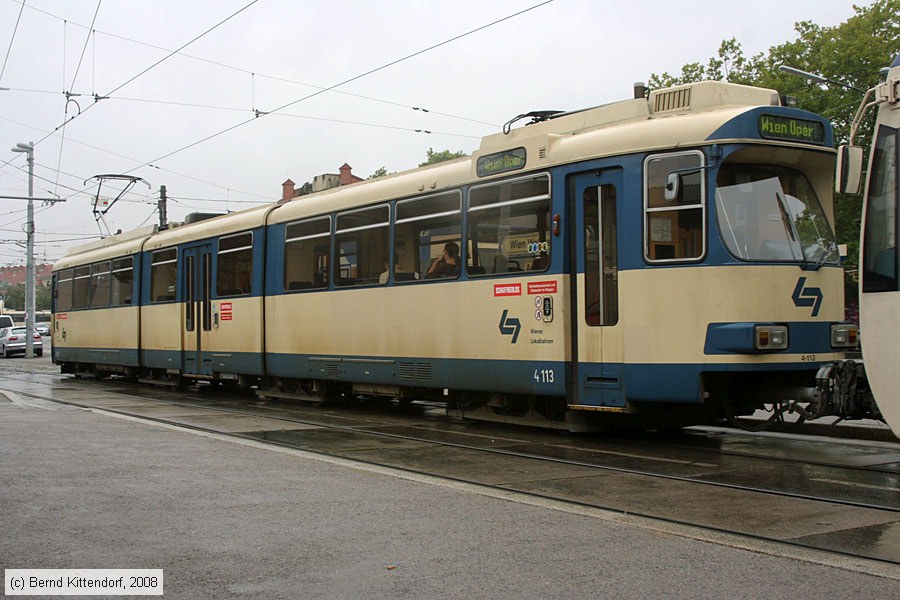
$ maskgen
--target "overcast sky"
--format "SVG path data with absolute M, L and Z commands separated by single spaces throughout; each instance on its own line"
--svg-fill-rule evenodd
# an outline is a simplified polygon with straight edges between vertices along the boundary
M 57 260 L 75 240 L 96 238 L 105 228 L 95 222 L 90 202 L 98 187 L 89 178 L 104 173 L 131 174 L 145 179 L 108 212 L 105 223 L 114 231 L 157 222 L 154 205 L 161 185 L 168 187 L 170 220 L 180 220 L 189 212 L 236 210 L 279 198 L 285 178 L 301 184 L 348 162 L 362 178 L 383 166 L 392 172 L 416 167 L 429 148 L 474 151 L 480 139 L 519 113 L 540 109 L 570 110 L 630 98 L 633 83 L 714 55 L 722 39 L 736 37 L 748 57 L 795 38 L 794 23 L 806 19 L 823 26 L 835 26 L 853 15 L 851 0 L 693 0 L 686 2 L 651 0 L 555 0 L 547 3 L 504 0 L 343 0 L 25 0 L 0 0 L 0 103 L 0 195 L 27 195 L 25 156 L 10 151 L 17 143 L 35 141 L 35 196 L 57 196 L 68 201 L 51 207 L 35 205 L 37 259 Z M 0 199 L 0 264 L 24 264 L 24 239 L 25 201 Z M 116 196 L 122 184 L 107 184 L 100 196 Z M 268 112 L 290 105 L 278 112 L 254 118 L 255 111 Z

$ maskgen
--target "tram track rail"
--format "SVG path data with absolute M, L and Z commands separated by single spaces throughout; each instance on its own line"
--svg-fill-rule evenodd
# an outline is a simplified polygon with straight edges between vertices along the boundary
M 352 413 L 336 417 L 332 411 L 319 411 L 318 418 L 302 416 L 283 403 L 266 402 L 241 405 L 233 400 L 192 394 L 186 398 L 151 398 L 120 389 L 114 381 L 98 386 L 67 379 L 64 384 L 58 380 L 48 383 L 52 393 L 40 393 L 33 390 L 13 390 L 18 395 L 204 432 L 349 459 L 362 463 L 524 494 L 528 496 L 641 517 L 675 525 L 692 527 L 769 543 L 773 542 L 900 566 L 900 552 L 885 553 L 883 548 L 855 548 L 822 534 L 823 527 L 808 527 L 798 535 L 781 535 L 771 529 L 778 524 L 767 519 L 768 527 L 723 525 L 722 519 L 689 516 L 678 510 L 662 510 L 660 504 L 644 500 L 644 504 L 618 501 L 600 482 L 611 482 L 625 490 L 645 489 L 648 496 L 672 494 L 676 497 L 713 498 L 725 508 L 752 503 L 764 511 L 774 503 L 783 511 L 818 512 L 839 523 L 856 518 L 866 527 L 900 528 L 900 498 L 895 503 L 863 501 L 832 494 L 825 496 L 676 475 L 649 468 L 633 468 L 519 450 L 525 436 L 521 431 L 496 431 L 473 428 L 464 432 L 418 427 L 414 419 L 400 420 L 376 415 Z M 143 411 L 90 399 L 60 398 L 60 394 L 88 390 L 124 401 L 188 411 L 191 415 L 223 416 L 240 419 L 262 418 L 283 427 L 262 431 L 231 431 L 191 422 L 191 418 L 154 416 Z M 510 480 L 488 470 L 466 477 L 447 465 L 479 463 L 505 465 L 517 474 Z M 669 458 L 679 468 L 712 469 L 712 463 Z M 560 454 L 584 451 L 569 442 L 550 447 Z M 900 473 L 888 470 L 873 472 L 896 486 Z M 849 472 L 860 471 L 872 476 L 872 470 L 842 464 Z M 617 460 L 628 454 L 633 461 L 640 451 L 618 452 Z M 417 462 L 416 456 L 431 456 L 424 467 Z M 4 377 L 8 380 L 33 381 L 33 377 Z M 167 396 L 166 390 L 153 390 L 153 396 Z M 771 457 L 738 457 L 765 461 Z M 317 448 L 313 438 L 326 439 Z M 649 457 L 647 463 L 659 462 L 660 457 Z M 536 437 L 547 438 L 543 431 Z M 338 447 L 329 450 L 329 442 Z
M 105 393 L 177 406 L 205 408 L 229 413 L 261 416 L 291 422 L 327 428 L 421 441 L 433 441 L 428 439 L 385 432 L 374 432 L 369 429 L 370 425 L 364 427 L 342 426 L 315 418 L 295 416 L 298 405 L 283 401 L 250 401 L 242 396 L 223 396 L 229 407 L 218 404 L 209 404 L 209 397 L 196 397 L 194 401 L 166 398 L 149 398 L 145 395 L 137 395 L 113 389 L 103 389 Z M 715 457 L 728 456 L 768 462 L 814 466 L 872 473 L 880 473 L 900 476 L 900 464 L 893 464 L 883 469 L 876 465 L 858 465 L 811 459 L 807 456 L 801 459 L 752 451 L 737 451 L 711 447 L 700 444 L 693 444 L 691 436 L 678 440 L 686 443 L 674 443 L 646 437 L 628 439 L 629 443 L 637 440 L 644 448 L 653 447 L 665 450 L 689 451 Z M 625 455 L 652 461 L 667 461 L 686 464 L 707 464 L 697 460 L 681 460 L 643 454 L 627 453 L 579 446 L 570 442 L 560 443 L 555 440 L 548 444 L 537 442 L 542 446 L 548 446 L 559 449 L 604 454 Z M 540 454 L 521 453 L 520 455 L 540 460 L 549 460 L 569 464 L 600 468 L 616 471 L 681 480 L 694 480 L 686 477 L 671 476 L 651 471 L 611 467 L 594 462 L 560 459 Z M 731 486 L 710 481 L 698 480 L 699 483 L 765 492 L 778 493 L 774 490 L 742 486 Z M 531 433 L 545 440 L 549 437 L 565 439 L 566 433 L 536 431 Z M 838 498 L 827 498 L 832 501 L 854 505 L 891 509 L 900 507 L 900 499 L 896 506 L 867 505 L 863 503 L 845 502 Z M 494 438 L 496 433 L 503 435 L 528 434 L 529 432 L 518 429 L 505 429 L 498 432 L 491 432 Z M 481 448 L 453 442 L 434 442 L 461 448 Z M 485 436 L 488 434 L 466 431 L 467 436 Z M 391 422 L 378 423 L 373 421 L 372 426 L 392 426 Z M 483 427 L 483 423 L 473 422 L 468 425 L 473 428 Z M 410 429 L 426 421 L 410 421 Z M 352 409 L 346 413 L 349 418 L 357 418 Z M 58 389 L 86 389 L 63 385 Z M 896 458 L 900 461 L 900 445 L 894 445 L 898 453 Z M 368 411 L 365 418 L 374 419 L 375 415 Z M 495 453 L 504 453 L 503 449 L 489 449 Z M 841 439 L 834 439 L 835 444 L 846 443 Z M 735 433 L 752 438 L 755 434 Z M 713 428 L 720 433 L 727 430 L 723 428 Z M 792 440 L 804 440 L 804 436 L 797 436 Z M 795 495 L 820 500 L 825 498 Z M 492 424 L 488 427 L 504 427 Z M 165 393 L 156 388 L 155 392 Z
M 801 458 L 763 452 L 756 449 L 740 451 L 721 447 L 711 447 L 706 442 L 712 437 L 731 436 L 751 440 L 771 436 L 771 432 L 747 432 L 720 427 L 705 428 L 699 427 L 675 439 L 662 439 L 658 436 L 641 436 L 626 438 L 628 442 L 640 443 L 642 448 L 657 448 L 664 452 L 672 451 L 681 452 L 688 451 L 716 458 L 724 456 L 749 459 L 772 463 L 797 464 L 871 473 L 880 473 L 900 476 L 900 462 L 883 467 L 878 464 L 852 464 L 812 458 L 808 453 Z M 261 401 L 234 394 L 221 394 L 216 397 L 230 407 L 225 409 L 222 404 L 209 404 L 210 396 L 196 396 L 194 401 L 170 398 L 153 398 L 154 401 L 173 405 L 209 407 L 241 414 L 265 415 L 271 418 L 325 427 L 341 427 L 315 418 L 295 416 L 304 405 L 281 400 Z M 531 430 L 489 423 L 466 422 L 471 429 L 465 435 L 476 436 L 488 433 L 477 433 L 479 428 L 491 428 L 493 436 L 531 435 L 550 442 L 541 444 L 567 450 L 592 452 L 598 454 L 622 454 L 604 449 L 586 447 L 572 442 L 576 438 L 579 444 L 591 441 L 590 437 L 573 438 L 567 433 L 555 431 Z M 801 440 L 805 443 L 828 444 L 853 444 L 844 437 L 826 439 L 798 434 L 776 434 L 778 438 L 790 443 Z M 114 389 L 119 382 L 115 380 L 107 381 L 73 378 L 72 382 L 81 381 L 111 385 L 103 392 L 147 400 L 151 398 Z M 644 454 L 632 454 L 637 458 L 687 463 L 703 463 L 702 460 L 677 460 Z M 871 447 L 880 451 L 893 449 L 897 451 L 897 460 L 900 461 L 900 444 L 875 442 Z M 147 387 L 155 393 L 166 393 L 168 389 Z M 351 409 L 340 408 L 350 418 L 356 418 Z M 424 420 L 416 421 L 410 419 L 410 427 L 425 424 Z M 375 419 L 374 413 L 368 411 L 366 418 Z M 546 458 L 541 455 L 534 455 L 536 459 Z M 597 466 L 588 461 L 587 466 Z M 356 429 L 347 425 L 346 430 Z M 17 377 L 23 381 L 28 379 Z

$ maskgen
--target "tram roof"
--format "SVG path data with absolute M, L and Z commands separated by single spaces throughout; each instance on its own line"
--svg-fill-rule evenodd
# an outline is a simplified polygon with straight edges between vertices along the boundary
M 168 229 L 159 233 L 145 243 L 144 247 L 145 251 L 174 246 L 186 242 L 213 238 L 248 230 L 265 225 L 267 214 L 277 206 L 273 203 L 268 205 L 262 205 L 235 212 L 206 219 L 195 223 L 185 224 L 174 224 Z
M 154 225 L 139 228 L 132 231 L 122 233 L 107 237 L 70 248 L 66 255 L 54 264 L 53 270 L 55 271 L 66 268 L 133 254 L 140 252 L 143 242 L 158 231 L 158 226 Z

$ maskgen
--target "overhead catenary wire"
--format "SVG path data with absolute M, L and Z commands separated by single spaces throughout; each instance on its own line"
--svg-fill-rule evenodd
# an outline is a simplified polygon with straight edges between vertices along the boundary
M 170 52 L 164 57 L 151 65 L 131 78 L 105 94 L 106 95 L 113 94 L 134 81 L 178 53 L 183 49 L 189 46 L 246 10 L 258 2 L 260 0 L 251 0 L 250 2 L 221 21 L 181 46 L 177 49 Z
M 167 55 L 141 71 L 113 89 L 103 96 L 112 94 L 131 83 L 173 56 L 183 49 L 194 43 L 258 2 L 260 0 L 252 0 L 250 2 L 227 17 L 206 30 Z M 66 126 L 73 120 L 88 112 L 91 108 L 97 105 L 97 101 L 79 112 L 59 125 L 52 131 L 33 144 L 36 146 L 50 137 L 53 133 Z
M 391 67 L 423 54 L 461 39 L 546 5 L 555 1 L 553 0 L 544 0 L 544 1 L 473 29 L 399 58 L 343 80 L 332 85 L 287 103 L 274 109 L 245 120 L 172 151 L 155 159 L 128 171 L 129 172 L 136 170 L 151 163 L 156 163 L 167 158 L 218 137 L 252 122 L 262 116 L 268 116 L 342 86 Z
M 185 44 L 181 46 L 178 50 L 182 49 L 193 43 L 213 30 L 245 10 L 257 2 L 259 0 L 252 0 L 252 1 L 225 19 L 221 21 L 201 34 Z M 137 79 L 178 52 L 176 50 L 142 71 L 128 80 L 121 84 L 110 93 L 117 91 Z M 64 122 L 59 126 L 39 140 L 35 145 L 47 139 L 55 132 L 63 127 L 63 137 L 65 132 L 64 127 L 75 118 L 81 115 L 84 111 L 79 110 L 77 114 L 68 119 L 68 101 L 66 107 L 66 114 L 64 118 Z M 77 73 L 80 68 L 81 62 L 81 58 L 73 80 L 73 87 L 77 77 Z M 61 165 L 62 153 L 62 146 L 64 142 L 64 136 L 60 146 L 60 153 L 59 160 Z M 102 0 L 98 0 L 97 11 L 95 11 L 94 19 L 96 20 L 96 16 Z M 8 165 L 12 159 L 11 159 L 2 164 L 0 167 Z M 79 191 L 75 191 L 75 194 L 86 192 L 86 188 Z M 87 41 L 82 52 L 82 59 L 87 46 Z M 88 106 L 86 110 L 96 105 L 96 101 L 95 104 Z M 58 189 L 58 175 L 57 182 L 53 182 Z M 24 8 L 24 1 L 21 7 Z M 87 39 L 91 39 L 89 34 Z
M 278 116 L 307 119 L 313 120 L 420 133 L 462 137 L 477 139 L 477 136 L 434 131 L 387 125 L 300 115 L 278 112 Z M 84 178 L 61 170 L 58 165 L 56 169 L 44 164 L 35 162 L 35 164 L 56 174 L 56 179 L 52 181 L 40 175 L 35 175 L 35 178 L 54 184 L 54 191 L 61 187 L 73 193 L 68 198 L 82 193 L 92 199 L 93 196 L 84 189 L 79 189 L 59 183 L 59 175 L 65 175 L 83 182 Z M 203 105 L 166 101 L 131 98 L 111 97 L 119 100 L 141 102 L 157 103 L 213 109 L 246 112 L 245 108 Z M 135 200 L 123 198 L 121 202 L 140 203 L 156 203 L 157 198 L 146 193 L 133 192 L 142 200 Z M 242 203 L 263 204 L 274 201 L 271 197 L 238 190 L 234 190 L 242 194 L 264 198 L 260 201 L 242 200 L 237 201 Z M 163 169 L 174 174 L 216 187 L 223 186 L 188 175 L 169 170 Z M 140 162 L 135 159 L 74 140 L 71 141 L 136 162 Z M 191 200 L 202 202 L 224 202 L 221 198 L 216 199 L 206 198 L 191 198 Z M 65 129 L 59 134 L 65 137 Z M 48 194 L 57 194 L 48 190 Z M 20 166 L 17 170 L 23 170 Z M 185 207 L 189 205 L 182 203 Z
M 157 214 L 158 210 L 158 208 L 154 208 L 146 218 L 140 223 L 135 227 L 139 228 L 146 224 L 152 217 Z
M 200 39 L 258 2 L 260 0 L 253 0 L 244 6 L 191 40 L 181 46 L 176 50 L 171 52 L 166 56 L 154 63 L 109 92 L 110 95 L 123 88 L 183 49 Z M 37 145 L 49 138 L 54 133 L 65 126 L 74 119 L 96 105 L 96 101 L 94 104 L 90 105 L 83 111 L 79 110 L 77 114 L 70 118 L 66 118 L 62 124 L 33 144 Z M 0 168 L 10 163 L 11 159 L 0 165 Z M 76 193 L 84 193 L 88 188 L 85 188 Z M 140 166 L 149 166 L 146 162 Z
M 263 111 L 254 111 L 254 116 L 272 114 L 283 117 L 288 117 L 369 127 L 398 130 L 419 133 L 424 133 L 472 139 L 480 139 L 481 136 L 434 130 L 425 130 L 421 128 L 407 127 L 321 117 L 280 112 L 276 113 L 270 113 Z M 239 112 L 246 113 L 248 109 L 241 107 L 235 107 L 155 99 L 118 96 L 106 96 L 105 100 L 155 104 L 212 110 Z M 28 90 L 11 88 L 12 91 L 20 91 L 57 94 L 60 92 L 44 90 Z M 138 162 L 136 159 L 128 159 Z
M 172 196 L 170 195 L 166 198 L 171 201 L 184 203 L 184 201 L 195 202 L 213 202 L 217 203 L 230 202 L 237 202 L 233 200 L 218 198 L 203 198 L 179 196 Z M 253 201 L 241 200 L 240 203 L 245 204 L 260 204 L 258 205 L 270 204 L 274 202 L 274 200 L 267 200 Z
M 326 89 L 322 86 L 292 79 L 258 72 L 202 57 L 178 51 L 173 51 L 169 48 L 104 31 L 92 29 L 93 33 L 110 37 L 168 53 L 175 52 L 182 57 L 250 75 L 251 79 L 251 91 L 253 108 L 255 108 L 255 96 L 254 77 L 260 77 L 276 81 L 318 89 Z M 413 110 L 498 128 L 499 124 L 422 107 L 414 106 L 404 103 L 342 90 L 330 90 L 334 93 Z M 49 12 L 33 6 L 29 6 L 30 9 L 56 19 L 63 20 L 62 18 Z M 78 27 L 86 28 L 88 27 L 68 20 L 68 23 Z
M 43 181 L 51 184 L 55 184 L 54 181 L 35 173 L 33 176 L 34 179 Z M 87 193 L 83 190 L 79 190 L 73 187 L 66 186 L 62 184 L 58 185 L 74 193 L 73 195 L 80 193 Z M 46 168 L 52 172 L 55 170 L 50 167 L 48 167 L 39 163 L 35 163 L 36 166 L 40 166 Z M 51 191 L 47 189 L 42 190 L 48 194 L 55 195 Z M 24 171 L 24 169 L 20 167 L 15 167 L 17 170 Z M 68 176 L 74 177 L 76 176 L 65 173 Z
M 519 11 L 438 43 L 409 54 L 405 56 L 354 76 L 327 87 L 320 88 L 315 92 L 304 96 L 268 112 L 264 116 L 271 114 L 278 114 L 284 116 L 293 116 L 299 118 L 309 118 L 318 119 L 315 117 L 307 117 L 300 115 L 290 115 L 283 112 L 287 108 L 326 92 L 332 91 L 339 87 L 395 65 L 432 50 L 453 42 L 462 38 L 503 22 L 552 2 L 554 0 L 546 0 L 535 5 Z M 228 128 L 218 133 L 168 153 L 160 158 L 165 158 L 231 130 L 257 118 L 255 117 Z M 109 94 L 121 89 L 157 65 L 161 63 L 164 58 L 114 89 Z M 142 167 L 151 166 L 161 159 L 145 162 L 129 171 L 130 172 Z M 208 30 L 187 44 L 169 54 L 166 58 L 174 54 L 214 28 Z M 431 131 L 395 127 L 395 129 L 401 129 L 426 133 Z M 348 123 L 372 126 L 378 126 L 377 124 L 343 121 Z M 41 142 L 60 128 L 59 127 L 45 136 Z M 66 119 L 66 124 L 78 116 L 78 115 Z M 74 195 L 87 190 L 73 190 Z M 254 4 L 257 0 L 245 6 L 243 10 Z M 415 107 L 411 107 L 417 110 L 429 111 Z M 239 11 L 230 17 L 231 18 L 242 11 Z M 224 23 L 227 19 L 218 24 Z
M 85 42 L 73 76 L 72 81 L 66 94 L 67 100 L 64 106 L 64 122 L 68 122 L 68 117 L 70 94 L 74 88 L 89 42 L 92 36 L 91 32 L 98 16 L 102 0 L 98 0 L 96 8 L 92 19 L 91 26 L 85 37 Z M 57 173 L 54 190 L 58 189 L 59 169 L 62 164 L 62 160 L 65 143 L 66 128 L 63 128 L 60 138 L 57 166 Z M 79 114 L 81 112 L 79 106 Z
M 98 0 L 91 24 L 88 30 L 83 48 L 72 79 L 72 82 L 69 87 L 69 91 L 74 90 L 75 83 L 77 79 L 89 42 L 91 38 L 91 32 L 95 24 L 102 2 L 102 0 Z
M 425 133 L 473 139 L 480 139 L 481 136 L 470 135 L 432 130 L 424 130 L 420 128 L 405 127 L 357 121 L 278 112 L 276 116 L 297 118 L 318 121 L 387 129 L 420 133 Z M 246 112 L 246 108 L 221 106 L 170 101 L 127 97 L 113 97 L 109 99 L 124 101 L 159 104 L 238 112 Z M 269 114 L 260 111 L 260 115 Z
M 3 223 L 0 223 L 0 228 L 6 227 L 22 221 L 21 217 L 20 219 L 15 219 L 11 221 Z M 34 214 L 37 215 L 42 213 L 51 208 L 50 206 L 39 208 L 34 210 Z
M 261 116 L 266 116 L 280 112 L 287 108 L 347 84 L 388 68 L 425 53 L 509 20 L 553 2 L 555 0 L 544 0 L 544 1 L 462 33 L 379 66 L 307 95 L 287 103 L 273 110 L 262 113 L 172 151 L 150 161 L 145 162 L 125 172 L 130 173 L 144 167 L 152 165 L 181 152 L 227 133 L 257 119 Z M 208 30 L 169 54 L 168 58 L 252 5 L 259 0 L 255 0 Z M 113 90 L 108 94 L 112 94 L 163 61 L 165 57 Z M 59 129 L 58 126 L 54 131 L 43 137 L 40 141 L 44 141 Z M 76 193 L 86 192 L 88 188 L 85 188 Z M 426 129 L 420 132 L 428 132 Z
M 45 241 L 51 242 L 70 241 L 79 241 L 98 237 L 97 234 L 74 234 L 70 232 L 50 232 L 42 231 L 40 233 L 42 237 L 51 236 L 66 236 L 62 239 L 50 239 Z M 0 228 L 0 232 L 15 233 L 19 233 L 21 230 Z M 4 240 L 8 242 L 13 240 Z
M 6 55 L 3 62 L 2 68 L 0 68 L 0 80 L 1 82 L 4 74 L 13 45 L 25 5 L 24 0 L 23 0 L 20 8 L 7 51 Z
M 68 138 L 70 142 L 120 158 L 128 160 L 135 163 L 141 163 L 141 160 L 119 153 L 90 144 L 72 138 Z M 212 182 L 190 175 L 152 164 L 147 165 L 147 166 L 204 184 L 223 189 L 226 189 L 219 184 Z M 227 188 L 245 195 L 263 198 L 268 198 L 268 196 L 256 193 L 232 188 Z M 4 120 L 21 126 L 36 129 L 29 125 L 6 117 L 0 116 L 0 120 Z M 67 173 L 62 173 L 84 182 L 85 177 Z M 61 186 L 74 192 L 87 193 L 86 188 L 79 190 L 72 188 Z M 0 168 L 4 167 L 11 163 L 18 155 L 14 155 L 10 160 L 0 165 Z M 20 166 L 15 169 L 22 170 Z M 46 165 L 40 165 L 50 169 Z M 60 93 L 58 92 L 46 92 L 49 93 Z M 37 130 L 45 133 L 45 131 Z

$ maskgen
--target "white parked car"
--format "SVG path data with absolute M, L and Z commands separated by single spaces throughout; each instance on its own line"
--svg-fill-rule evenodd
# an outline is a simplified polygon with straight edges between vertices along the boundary
M 7 327 L 0 330 L 0 357 L 6 358 L 14 354 L 25 354 L 26 350 L 26 327 Z M 31 332 L 34 337 L 33 346 L 35 356 L 42 356 L 43 350 L 41 338 L 40 334 L 36 332 Z

